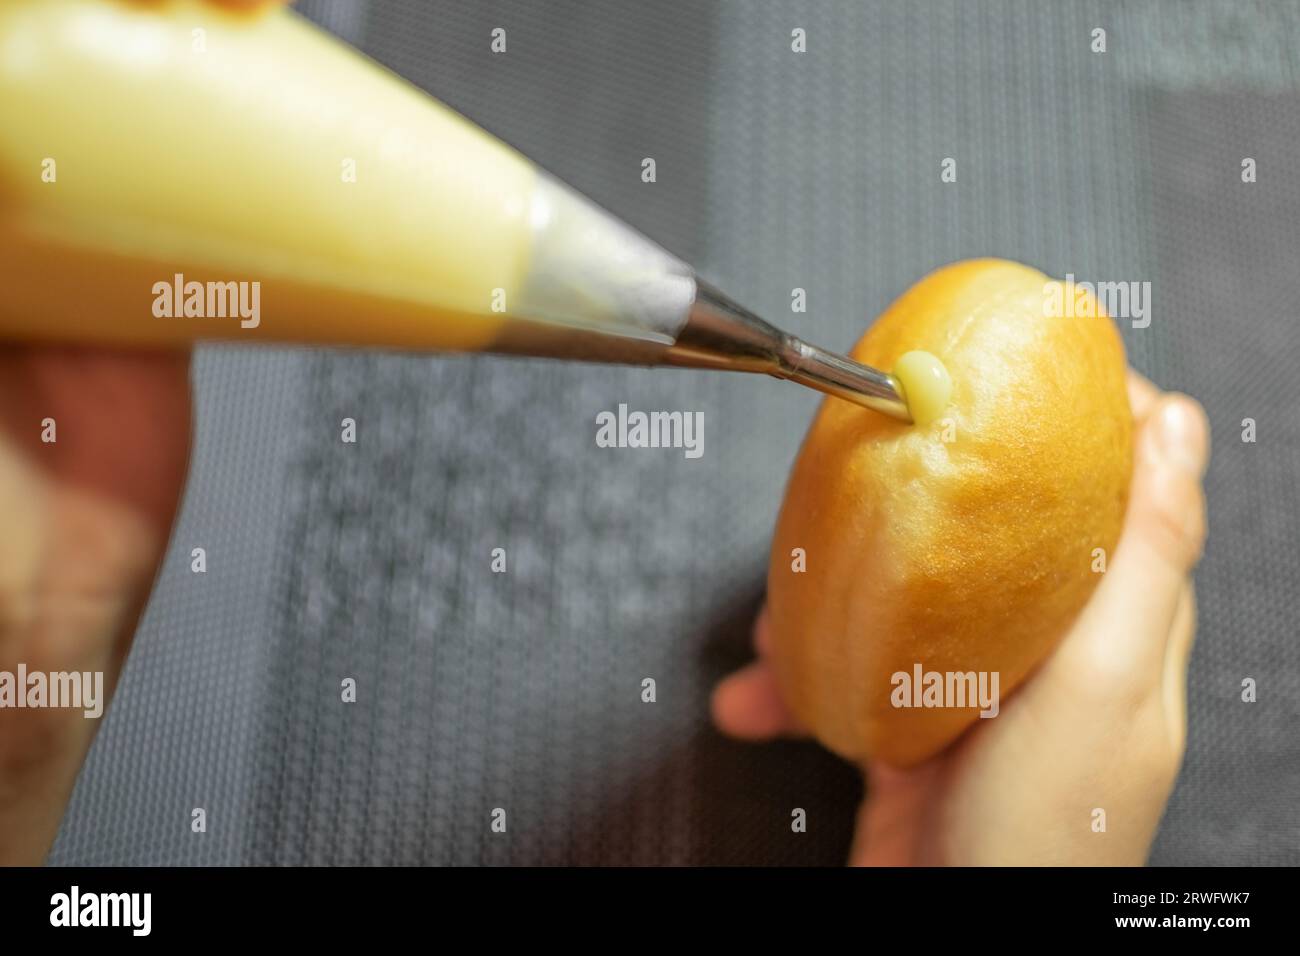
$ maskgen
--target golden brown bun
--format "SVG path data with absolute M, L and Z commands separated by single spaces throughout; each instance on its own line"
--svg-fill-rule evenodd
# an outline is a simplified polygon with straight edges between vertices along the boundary
M 848 759 L 879 758 L 898 767 L 914 764 L 944 748 L 978 717 L 978 709 L 892 707 L 894 672 L 998 671 L 1002 700 L 1054 646 L 1097 586 L 1094 548 L 1111 556 L 1123 520 L 1132 465 L 1132 420 L 1127 398 L 1124 349 L 1114 325 L 1091 297 L 1076 299 L 1073 316 L 1049 315 L 1044 306 L 1052 280 L 1028 266 L 987 258 L 951 264 L 921 280 L 888 309 L 857 344 L 852 357 L 886 371 L 907 350 L 929 350 L 945 364 L 954 382 L 950 408 L 928 427 L 906 425 L 838 399 L 824 401 L 795 463 L 775 533 L 768 580 L 773 665 L 791 711 L 828 747 Z M 806 552 L 806 572 L 791 570 L 796 547 Z

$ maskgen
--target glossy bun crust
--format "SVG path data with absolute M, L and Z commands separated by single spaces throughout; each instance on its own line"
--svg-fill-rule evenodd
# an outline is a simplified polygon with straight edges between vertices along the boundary
M 1002 700 L 1056 644 L 1100 581 L 1095 548 L 1111 556 L 1123 521 L 1132 466 L 1132 420 L 1126 392 L 1126 362 L 1119 334 L 1093 299 L 1018 263 L 977 259 L 950 265 L 921 280 L 888 309 L 857 344 L 852 357 L 885 370 L 909 349 L 929 350 L 945 364 L 953 381 L 951 405 L 926 428 L 907 425 L 837 399 L 824 401 L 794 466 L 776 529 L 768 579 L 773 663 L 784 694 L 795 715 L 828 747 L 853 761 L 876 757 L 899 767 L 917 763 L 945 747 L 978 717 L 978 709 L 892 707 L 893 673 L 997 671 Z M 1065 316 L 1050 304 L 1064 291 L 1072 299 Z M 792 570 L 797 547 L 805 553 L 806 571 Z

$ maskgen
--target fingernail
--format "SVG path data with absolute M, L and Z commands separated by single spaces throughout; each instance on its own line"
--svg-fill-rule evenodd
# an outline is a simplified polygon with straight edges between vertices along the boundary
M 1155 421 L 1151 423 L 1154 448 L 1160 458 L 1174 467 L 1198 478 L 1203 474 L 1206 464 L 1207 444 L 1202 412 L 1190 400 L 1175 398 L 1163 403 Z

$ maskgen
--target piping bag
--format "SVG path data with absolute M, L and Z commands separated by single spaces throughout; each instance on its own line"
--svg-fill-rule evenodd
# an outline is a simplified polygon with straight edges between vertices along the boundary
M 621 363 L 727 369 L 772 374 L 910 421 L 902 386 L 895 377 L 803 342 L 760 319 L 696 276 L 688 265 L 455 112 L 288 10 L 231 11 L 194 0 L 0 0 L 0 340 L 158 348 L 205 340 L 506 353 Z

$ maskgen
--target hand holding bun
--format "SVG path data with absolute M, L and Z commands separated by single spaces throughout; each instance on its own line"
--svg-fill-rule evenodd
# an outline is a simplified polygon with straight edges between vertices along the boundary
M 1181 762 L 1186 736 L 1186 672 L 1195 626 L 1195 602 L 1189 572 L 1199 555 L 1206 520 L 1200 480 L 1208 455 L 1208 429 L 1199 405 L 1184 396 L 1166 395 L 1130 371 L 1125 393 L 1120 345 L 1109 319 L 1043 315 L 1045 276 L 1011 263 L 984 261 L 948 266 L 906 293 L 861 341 L 855 355 L 882 368 L 914 348 L 936 354 L 952 375 L 951 405 L 926 426 L 899 425 L 841 402 L 825 401 L 795 467 L 778 526 L 769 576 L 769 607 L 754 627 L 759 659 L 722 681 L 712 700 L 715 721 L 724 732 L 749 741 L 812 734 L 861 766 L 868 779 L 850 862 L 865 864 L 1139 864 L 1144 861 Z M 891 707 L 892 675 L 920 663 L 926 671 L 999 669 L 1002 677 L 998 716 L 980 720 L 977 710 Z M 804 573 L 790 567 L 795 547 L 804 549 Z M 1105 571 L 1094 571 L 1096 547 L 1105 551 Z

